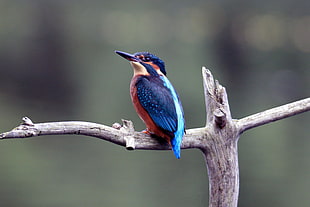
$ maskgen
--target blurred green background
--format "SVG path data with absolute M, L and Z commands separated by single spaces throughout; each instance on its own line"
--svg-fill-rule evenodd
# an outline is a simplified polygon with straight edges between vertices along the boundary
M 19 124 L 22 116 L 28 116 L 35 122 L 42 122 L 66 120 L 83 120 L 111 125 L 123 118 L 133 120 L 137 130 L 145 129 L 130 103 L 129 84 L 133 72 L 128 62 L 113 53 L 115 49 L 129 52 L 150 51 L 165 60 L 169 78 L 179 93 L 183 103 L 188 128 L 201 127 L 205 122 L 205 113 L 201 71 L 203 65 L 210 69 L 215 77 L 227 88 L 233 117 L 241 118 L 247 115 L 309 96 L 310 86 L 310 1 L 303 0 L 269 1 L 202 1 L 196 0 L 186 1 L 138 0 L 130 1 L 14 0 L 0 0 L 0 132 L 8 131 Z M 101 140 L 82 136 L 46 136 L 33 139 L 0 141 L 0 206 L 20 207 L 87 206 L 97 207 L 102 206 L 208 206 L 208 178 L 202 155 L 198 150 L 182 150 L 182 160 L 176 160 L 171 151 L 140 151 L 128 152 L 123 148 Z M 309 112 L 248 131 L 242 135 L 239 144 L 240 176 L 240 193 L 239 206 L 288 206 L 308 206 L 310 202 L 310 161 Z

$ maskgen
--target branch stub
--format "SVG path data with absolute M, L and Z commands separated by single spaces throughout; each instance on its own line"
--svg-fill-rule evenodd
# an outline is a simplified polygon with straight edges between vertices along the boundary
M 34 126 L 34 124 L 31 120 L 31 119 L 27 117 L 23 117 L 22 120 L 22 125 L 33 126 Z

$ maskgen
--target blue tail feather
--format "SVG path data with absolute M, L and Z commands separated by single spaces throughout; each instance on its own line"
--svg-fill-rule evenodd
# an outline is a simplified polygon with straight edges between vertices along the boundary
M 175 133 L 178 135 L 174 137 L 171 141 L 172 149 L 176 158 L 179 159 L 180 159 L 181 150 L 181 146 L 182 138 L 184 133 L 178 134 L 180 133 Z

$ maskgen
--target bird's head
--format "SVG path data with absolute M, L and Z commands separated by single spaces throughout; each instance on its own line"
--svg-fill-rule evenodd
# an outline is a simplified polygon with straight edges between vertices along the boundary
M 165 64 L 161 59 L 154 55 L 150 53 L 146 52 L 139 52 L 132 54 L 120 51 L 115 51 L 117 54 L 131 62 L 131 64 L 135 71 L 135 73 L 144 74 L 152 74 L 155 72 L 159 75 L 166 75 Z M 151 71 L 154 70 L 156 71 Z

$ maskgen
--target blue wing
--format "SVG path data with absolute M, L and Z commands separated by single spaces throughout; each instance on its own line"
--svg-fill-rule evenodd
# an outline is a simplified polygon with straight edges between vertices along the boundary
M 136 84 L 137 90 L 137 95 L 140 102 L 142 106 L 148 113 L 157 126 L 158 126 L 164 130 L 173 133 L 177 131 L 178 125 L 178 118 L 177 114 L 174 100 L 172 95 L 170 89 L 165 86 L 160 78 L 148 79 L 153 77 L 140 77 Z

